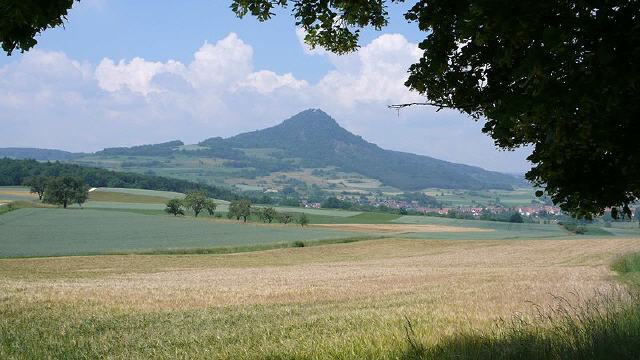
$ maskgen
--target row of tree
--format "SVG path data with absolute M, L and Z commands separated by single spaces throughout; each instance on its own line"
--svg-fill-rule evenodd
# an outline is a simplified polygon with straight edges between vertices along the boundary
M 278 212 L 272 207 L 268 207 L 264 208 L 259 208 L 255 210 L 255 214 L 261 221 L 265 222 L 272 223 L 274 220 L 284 224 L 287 224 L 295 221 L 295 222 L 303 227 L 309 224 L 309 220 L 308 216 L 304 213 L 300 213 L 297 217 L 289 213 Z
M 88 198 L 88 188 L 83 179 L 69 176 L 50 177 L 40 176 L 36 176 L 25 179 L 25 184 L 30 187 L 31 193 L 37 194 L 38 198 L 45 203 L 61 205 L 65 208 L 70 204 L 76 203 L 81 206 Z
M 184 215 L 184 208 L 191 210 L 196 218 L 202 211 L 207 211 L 211 217 L 214 215 L 217 205 L 213 200 L 209 198 L 205 192 L 201 191 L 188 191 L 184 199 L 171 199 L 167 202 L 165 210 L 166 212 L 175 216 L 180 215 Z
M 303 227 L 309 224 L 309 219 L 307 215 L 303 213 L 296 217 L 293 214 L 277 212 L 273 207 L 259 208 L 252 208 L 250 199 L 241 199 L 230 202 L 227 216 L 230 220 L 234 218 L 239 221 L 241 219 L 245 222 L 253 215 L 264 222 L 272 223 L 274 220 L 284 224 L 295 222 Z M 191 210 L 196 218 L 202 211 L 207 211 L 210 216 L 214 215 L 217 205 L 213 200 L 208 198 L 205 192 L 197 191 L 192 191 L 187 193 L 184 199 L 172 199 L 167 202 L 165 210 L 166 212 L 175 216 L 181 215 L 185 215 L 185 209 Z

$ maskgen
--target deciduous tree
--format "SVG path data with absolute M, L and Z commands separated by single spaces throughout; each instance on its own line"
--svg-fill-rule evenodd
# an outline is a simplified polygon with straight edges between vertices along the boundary
M 293 217 L 291 214 L 285 213 L 279 213 L 277 218 L 280 223 L 287 224 L 292 222 L 293 221 Z
M 36 194 L 40 200 L 42 200 L 44 193 L 47 181 L 47 177 L 38 175 L 39 176 L 33 176 L 25 179 L 24 184 L 30 187 L 30 192 Z
M 67 208 L 68 204 L 77 203 L 80 205 L 85 202 L 88 197 L 88 188 L 82 179 L 71 177 L 54 177 L 47 180 L 43 197 L 43 202 L 52 204 L 61 205 L 65 208 Z
M 210 216 L 213 216 L 217 207 L 217 205 L 214 200 L 210 199 L 207 199 L 205 202 L 204 208 Z
M 301 213 L 298 218 L 297 221 L 297 223 L 303 227 L 309 224 L 309 219 L 306 213 Z
M 202 210 L 206 209 L 208 198 L 205 192 L 199 191 L 189 191 L 186 195 L 183 201 L 184 206 L 188 209 L 191 209 L 193 212 L 196 218 Z
M 175 216 L 182 215 L 184 215 L 183 204 L 182 200 L 180 199 L 170 199 L 166 204 L 165 212 L 166 212 Z
M 278 215 L 277 211 L 272 207 L 268 207 L 266 208 L 260 209 L 259 213 L 260 219 L 264 222 L 266 222 L 271 223 Z
M 246 224 L 247 219 L 251 213 L 251 202 L 247 199 L 239 199 L 241 200 L 232 201 L 229 207 L 229 213 L 230 217 L 235 217 L 238 221 L 241 217 Z

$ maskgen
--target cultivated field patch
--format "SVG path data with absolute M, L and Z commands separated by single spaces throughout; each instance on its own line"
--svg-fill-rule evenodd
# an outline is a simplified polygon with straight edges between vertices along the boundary
M 131 252 L 145 252 L 158 250 L 242 247 L 292 243 L 296 241 L 306 241 L 335 239 L 354 236 L 352 232 L 327 229 L 303 229 L 295 224 L 283 225 L 270 225 L 250 223 L 245 224 L 228 221 L 219 221 L 189 217 L 174 217 L 166 215 L 143 215 L 129 212 L 86 209 L 43 209 L 29 208 L 14 211 L 3 215 L 0 219 L 0 257 L 31 256 L 42 256 Z M 142 204 L 152 206 L 159 204 Z
M 23 200 L 37 200 L 37 196 L 35 194 L 31 194 L 28 187 L 14 186 L 0 186 L 0 199 L 4 202 L 8 201 Z

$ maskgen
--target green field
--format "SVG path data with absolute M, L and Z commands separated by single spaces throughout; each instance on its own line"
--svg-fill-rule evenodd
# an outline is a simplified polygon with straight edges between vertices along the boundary
M 474 190 L 452 189 L 439 189 L 431 188 L 423 190 L 426 194 L 433 196 L 445 206 L 489 206 L 497 201 L 501 204 L 508 207 L 521 206 L 526 206 L 531 205 L 532 201 L 537 201 L 534 188 L 517 188 L 513 190 Z
M 378 229 L 369 229 L 314 228 L 302 229 L 293 224 L 283 226 L 278 224 L 268 225 L 256 223 L 257 219 L 252 218 L 253 223 L 241 224 L 223 219 L 215 219 L 205 214 L 196 219 L 191 216 L 180 218 L 171 217 L 164 213 L 166 199 L 183 196 L 178 193 L 133 189 L 101 188 L 90 193 L 90 199 L 80 210 L 76 204 L 72 209 L 22 209 L 5 214 L 0 219 L 0 257 L 70 255 L 112 253 L 224 251 L 235 249 L 257 249 L 292 244 L 297 241 L 306 242 L 344 238 L 397 237 L 410 239 L 471 240 L 552 239 L 577 239 L 585 237 L 640 237 L 640 230 L 631 224 L 615 223 L 610 227 L 590 225 L 585 235 L 576 235 L 567 231 L 562 226 L 551 224 L 517 224 L 420 216 L 402 216 L 386 213 L 373 213 L 326 209 L 278 207 L 276 211 L 296 214 L 307 213 L 312 224 L 411 224 L 460 228 L 462 231 L 440 231 L 413 229 L 382 232 Z M 0 191 L 0 197 L 33 201 L 34 197 L 25 187 L 2 187 Z M 223 216 L 228 209 L 227 202 L 219 201 L 216 212 Z M 470 227 L 485 231 L 467 231 Z
M 324 240 L 351 237 L 354 233 L 330 230 L 307 228 L 303 229 L 293 224 L 287 226 L 279 225 L 243 224 L 232 222 L 189 218 L 178 218 L 165 215 L 144 215 L 119 211 L 103 211 L 91 209 L 21 209 L 3 215 L 0 219 L 0 257 L 31 256 L 48 256 L 59 255 L 140 252 L 156 250 L 234 247 L 261 246 L 292 243 L 297 240 L 302 241 Z

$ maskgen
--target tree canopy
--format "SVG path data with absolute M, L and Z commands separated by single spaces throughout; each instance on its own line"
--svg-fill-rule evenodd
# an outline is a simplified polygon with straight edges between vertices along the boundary
M 184 205 L 182 200 L 175 198 L 176 199 L 171 199 L 167 201 L 165 211 L 166 212 L 175 216 L 182 215 L 184 215 L 183 205 L 184 207 Z
M 42 200 L 44 193 L 46 187 L 47 177 L 43 176 L 32 176 L 24 180 L 24 185 L 30 186 L 30 192 L 38 195 L 39 200 Z
M 201 211 L 206 209 L 208 201 L 207 195 L 202 191 L 188 191 L 183 201 L 184 206 L 189 209 L 193 211 L 195 217 L 197 217 Z
M 235 217 L 238 221 L 242 217 L 244 222 L 246 223 L 247 219 L 251 214 L 251 202 L 247 199 L 239 199 L 241 200 L 232 201 L 229 206 L 228 216 L 231 218 Z
M 48 28 L 52 28 L 63 25 L 68 11 L 73 5 L 74 0 L 0 0 L 0 40 L 3 49 L 9 56 L 16 49 L 23 51 L 28 50 L 37 44 L 36 36 L 41 32 Z
M 303 227 L 309 224 L 309 219 L 306 213 L 301 213 L 298 218 L 297 221 L 297 223 Z
M 419 46 L 423 53 L 419 61 L 410 67 L 407 87 L 427 97 L 425 104 L 454 109 L 484 122 L 483 132 L 491 136 L 497 146 L 508 150 L 531 144 L 534 152 L 528 158 L 534 165 L 525 178 L 544 189 L 561 208 L 579 217 L 589 217 L 602 213 L 606 207 L 620 208 L 627 215 L 631 214 L 629 205 L 640 197 L 640 157 L 636 138 L 640 130 L 640 25 L 640 2 L 624 0 L 525 1 L 499 0 L 412 0 L 413 4 L 404 16 L 426 34 Z M 262 22 L 271 19 L 277 7 L 291 9 L 296 25 L 306 31 L 306 43 L 341 54 L 357 49 L 360 29 L 367 27 L 379 29 L 388 24 L 387 6 L 404 0 L 231 0 L 231 9 L 239 16 L 253 15 Z M 0 18 L 0 39 L 7 54 L 16 49 L 26 50 L 35 45 L 34 35 L 47 28 L 60 25 L 73 1 L 2 0 L 2 12 L 16 14 Z
M 256 212 L 259 218 L 264 222 L 272 223 L 272 221 L 278 217 L 278 214 L 276 210 L 272 207 L 265 207 L 267 208 L 258 209 Z
M 67 176 L 62 177 L 55 177 L 47 179 L 45 187 L 44 194 L 42 198 L 43 202 L 52 204 L 61 205 L 65 208 L 72 203 L 83 204 L 88 198 L 88 188 L 83 179 Z

